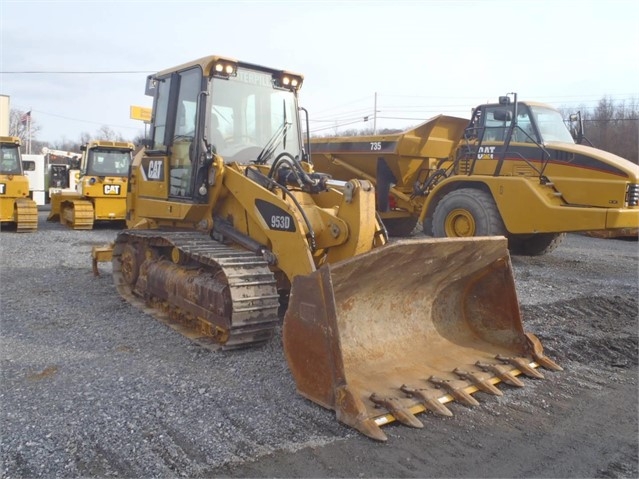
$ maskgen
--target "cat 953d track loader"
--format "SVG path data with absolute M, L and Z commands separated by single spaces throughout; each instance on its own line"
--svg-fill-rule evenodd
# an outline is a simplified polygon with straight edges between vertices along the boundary
M 10 137 L 0 136 L 0 222 L 4 224 L 15 224 L 17 232 L 31 232 L 37 230 L 38 212 L 36 202 L 29 197 L 29 181 L 23 170 L 20 149 L 20 139 L 16 137 Z
M 419 221 L 425 234 L 437 237 L 507 236 L 512 254 L 539 255 L 552 251 L 568 232 L 636 230 L 639 226 L 639 165 L 620 157 L 592 147 L 575 143 L 559 112 L 550 106 L 535 102 L 519 102 L 514 94 L 514 101 L 508 96 L 500 97 L 499 103 L 480 105 L 475 109 L 471 120 L 440 115 L 414 128 L 398 134 L 351 137 L 312 138 L 312 160 L 316 170 L 331 174 L 334 179 L 357 178 L 369 179 L 377 188 L 377 208 L 391 236 L 408 236 Z
M 545 357 L 538 339 L 523 330 L 505 238 L 426 239 L 389 243 L 381 222 L 375 214 L 375 189 L 365 180 L 334 181 L 324 174 L 314 172 L 303 149 L 298 92 L 304 79 L 300 75 L 212 55 L 148 77 L 147 90 L 154 98 L 149 144 L 133 158 L 127 202 L 127 229 L 119 233 L 111 250 L 94 249 L 94 259 L 111 255 L 116 288 L 125 299 L 202 345 L 217 350 L 259 345 L 270 339 L 279 323 L 278 309 L 286 307 L 282 331 L 285 354 L 300 394 L 336 412 L 339 420 L 378 440 L 387 439 L 379 426 L 395 420 L 420 428 L 416 413 L 427 410 L 449 416 L 445 402 L 455 400 L 475 405 L 474 391 L 502 394 L 494 385 L 500 382 L 521 386 L 520 374 L 539 378 L 538 366 L 554 369 L 559 367 Z
M 126 214 L 126 201 L 128 176 L 134 144 L 126 142 L 93 140 L 81 146 L 82 156 L 78 182 L 76 186 L 76 191 L 57 191 L 50 196 L 51 210 L 48 217 L 49 221 L 58 221 L 74 229 L 81 230 L 92 229 L 95 221 L 124 221 Z

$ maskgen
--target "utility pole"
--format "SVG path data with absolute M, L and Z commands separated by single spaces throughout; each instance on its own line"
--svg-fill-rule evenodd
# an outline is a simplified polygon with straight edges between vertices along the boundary
M 375 92 L 374 95 L 374 118 L 373 131 L 373 135 L 376 135 L 377 133 L 377 129 L 376 125 L 377 121 L 377 92 Z
M 32 137 L 31 132 L 31 113 L 32 109 L 30 109 L 28 113 L 27 121 L 28 135 L 28 141 L 27 154 L 31 154 Z

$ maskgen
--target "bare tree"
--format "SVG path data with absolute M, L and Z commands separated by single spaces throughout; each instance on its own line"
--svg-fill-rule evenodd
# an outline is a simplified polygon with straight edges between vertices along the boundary
M 29 135 L 32 142 L 37 139 L 37 134 L 41 131 L 41 127 L 33 116 L 30 111 L 28 112 L 22 110 L 12 109 L 10 110 L 9 131 L 10 136 L 15 136 L 20 138 L 23 145 L 29 140 Z
M 82 132 L 79 139 L 79 143 L 80 145 L 88 143 L 91 140 L 92 136 L 87 132 Z
M 579 109 L 582 113 L 584 127 L 584 133 L 589 142 L 596 148 L 613 153 L 635 163 L 639 163 L 639 104 L 637 99 L 615 102 L 611 98 L 603 97 L 592 112 L 583 106 Z M 563 108 L 561 112 L 570 113 L 576 113 Z M 565 118 L 569 116 L 564 113 Z
M 122 135 L 116 132 L 107 125 L 103 125 L 97 132 L 97 139 L 101 140 L 118 141 L 125 141 Z

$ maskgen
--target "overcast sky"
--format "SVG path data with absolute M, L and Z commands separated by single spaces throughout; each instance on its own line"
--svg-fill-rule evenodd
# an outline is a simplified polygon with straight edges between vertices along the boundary
M 579 1 L 558 0 L 458 1 L 240 1 L 116 1 L 64 1 L 0 0 L 0 93 L 10 96 L 11 108 L 30 112 L 41 129 L 37 139 L 51 142 L 78 141 L 82 132 L 93 134 L 104 124 L 131 140 L 145 131 L 141 122 L 129 119 L 130 105 L 151 106 L 151 99 L 143 94 L 146 75 L 213 53 L 245 61 L 301 73 L 306 77 L 301 92 L 301 104 L 309 110 L 314 132 L 331 133 L 341 129 L 373 127 L 361 119 L 372 117 L 377 93 L 377 127 L 404 128 L 441 113 L 469 117 L 471 107 L 514 91 L 520 98 L 546 102 L 558 107 L 594 107 L 604 95 L 616 101 L 639 99 L 639 2 L 633 0 Z

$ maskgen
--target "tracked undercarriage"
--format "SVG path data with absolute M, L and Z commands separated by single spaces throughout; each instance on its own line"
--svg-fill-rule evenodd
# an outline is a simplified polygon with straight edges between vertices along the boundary
M 38 212 L 36 203 L 30 199 L 17 199 L 15 204 L 16 212 L 16 227 L 18 232 L 31 232 L 37 230 Z
M 233 349 L 263 343 L 270 339 L 278 322 L 279 297 L 274 276 L 264 259 L 252 253 L 222 244 L 199 232 L 162 232 L 150 230 L 130 231 L 119 233 L 113 251 L 113 273 L 115 285 L 122 296 L 128 301 L 202 346 L 211 349 Z
M 73 200 L 62 204 L 60 214 L 60 219 L 61 223 L 71 228 L 78 230 L 89 230 L 93 229 L 94 217 L 94 212 L 92 202 L 85 200 L 75 199 Z

